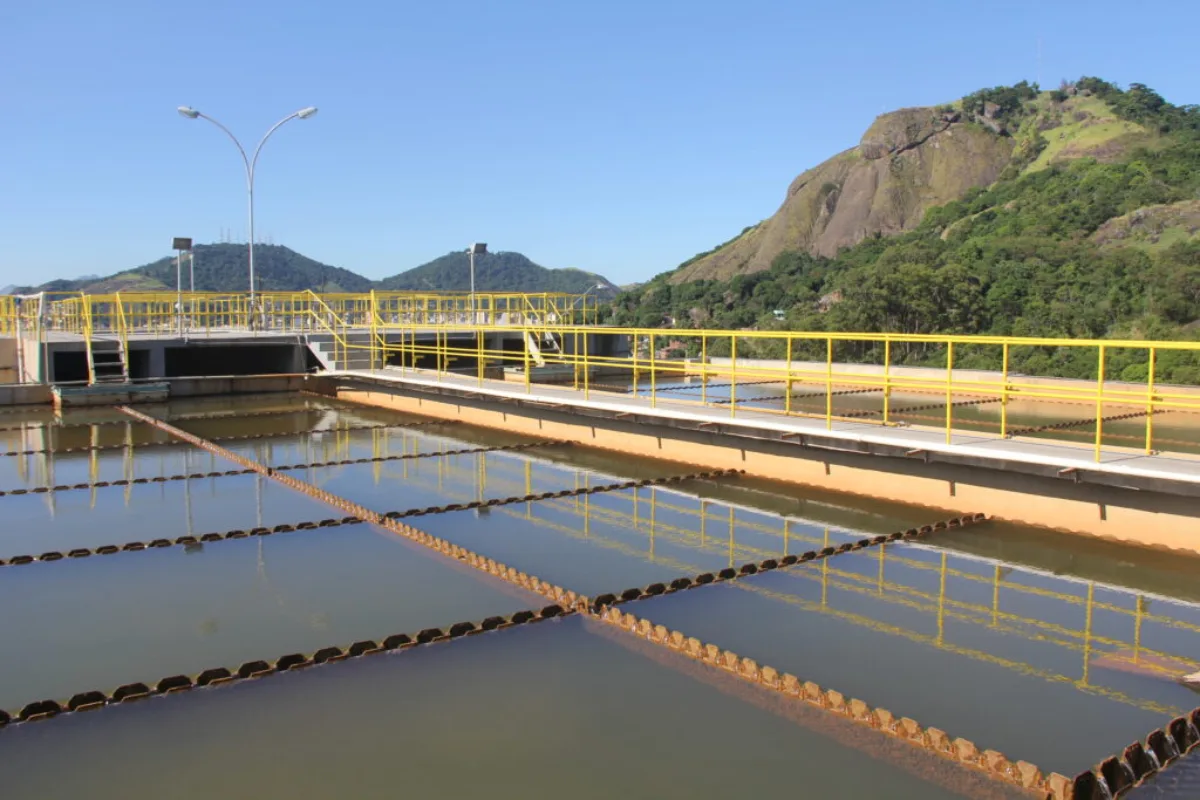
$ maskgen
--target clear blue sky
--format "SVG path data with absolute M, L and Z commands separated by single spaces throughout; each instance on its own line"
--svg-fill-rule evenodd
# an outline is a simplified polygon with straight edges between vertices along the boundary
M 914 5 L 878 0 L 845 2 L 660 0 L 392 2 L 85 0 L 9 1 L 0 9 L 0 285 L 115 271 L 166 255 L 173 236 L 192 236 L 199 242 L 246 238 L 244 183 L 236 150 L 215 127 L 179 117 L 174 108 L 187 103 L 223 121 L 251 147 L 273 122 L 310 103 L 321 108 L 316 118 L 289 123 L 264 148 L 256 184 L 258 237 L 375 278 L 396 273 L 476 240 L 525 253 L 546 266 L 575 266 L 601 272 L 619 283 L 647 279 L 776 211 L 793 176 L 856 142 L 875 115 L 893 108 L 948 101 L 981 87 L 1040 77 L 1044 87 L 1083 74 L 1151 85 L 1176 104 L 1198 102 L 1200 4 L 1187 0 L 1141 7 L 1129 2 L 924 0 Z

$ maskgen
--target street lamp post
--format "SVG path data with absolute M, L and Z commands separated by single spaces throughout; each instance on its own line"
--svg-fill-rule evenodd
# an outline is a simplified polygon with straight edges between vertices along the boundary
M 189 266 L 191 263 L 192 239 L 185 237 L 173 237 L 173 248 L 176 252 L 177 290 L 176 314 L 178 331 L 182 336 L 183 328 L 182 278 L 181 267 L 182 256 L 184 252 L 189 252 Z
M 570 310 L 573 312 L 576 307 L 583 301 L 585 304 L 583 309 L 584 317 L 584 324 L 586 324 L 586 298 L 593 291 L 606 288 L 606 284 L 600 283 L 596 283 L 588 288 L 585 292 L 572 303 Z
M 477 324 L 475 282 L 475 256 L 487 254 L 487 243 L 473 243 L 468 249 L 470 269 L 470 307 L 472 324 Z
M 183 116 L 189 119 L 202 118 L 217 126 L 234 142 L 243 160 L 246 172 L 248 195 L 249 227 L 248 257 L 250 293 L 250 307 L 254 309 L 255 293 L 254 249 L 254 174 L 257 160 L 264 144 L 275 131 L 288 122 L 294 119 L 306 119 L 316 114 L 319 109 L 309 106 L 293 113 L 273 125 L 262 138 L 250 158 L 235 135 L 217 120 L 189 106 L 180 106 L 177 110 Z

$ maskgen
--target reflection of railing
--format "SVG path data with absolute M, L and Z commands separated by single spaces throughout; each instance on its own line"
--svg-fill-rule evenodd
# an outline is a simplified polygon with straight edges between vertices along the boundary
M 1200 634 L 1200 625 L 1175 617 L 1150 612 L 1146 596 L 1123 587 L 1046 575 L 1015 565 L 956 554 L 933 547 L 882 546 L 865 553 L 841 556 L 786 572 L 800 580 L 819 582 L 822 589 L 819 601 L 742 582 L 739 587 L 890 634 L 903 636 L 951 652 L 1051 681 L 1070 683 L 1081 690 L 1157 713 L 1180 713 L 1178 709 L 1152 699 L 1138 698 L 1092 680 L 1092 661 L 1102 657 L 1166 679 L 1200 667 L 1195 656 L 1175 654 L 1145 646 L 1142 638 L 1149 623 L 1189 634 Z M 632 556 L 674 566 L 683 574 L 701 572 L 701 567 L 656 553 L 656 539 L 700 551 L 728 554 L 730 563 L 777 556 L 803 548 L 790 546 L 793 540 L 812 546 L 828 546 L 837 529 L 826 527 L 817 535 L 793 530 L 795 521 L 758 511 L 754 516 L 778 520 L 776 525 L 748 521 L 722 502 L 694 497 L 695 507 L 687 508 L 685 492 L 649 487 L 640 498 L 633 492 L 606 494 L 602 502 L 581 498 L 540 501 L 521 510 L 512 508 L 495 511 Z M 1027 641 L 1049 644 L 1082 655 L 1079 677 L 1064 675 L 1017 659 L 949 642 L 945 634 L 946 620 L 982 626 Z M 479 497 L 533 492 L 531 459 L 492 458 L 476 470 L 463 470 L 439 462 L 436 490 L 456 500 L 473 500 Z M 828 597 L 831 587 L 936 617 L 937 634 L 929 635 L 836 607 Z M 1082 627 L 1073 628 L 1061 623 L 1002 610 L 1007 598 L 1010 604 L 1025 598 L 1059 602 L 1082 611 Z M 950 579 L 972 583 L 991 590 L 992 604 L 984 605 L 954 598 L 949 591 Z M 1100 612 L 1125 617 L 1133 630 L 1128 639 L 1096 632 L 1095 617 Z M 889 577 L 889 568 L 909 568 L 929 575 L 939 588 L 928 592 Z M 641 533 L 648 539 L 645 550 L 604 536 L 604 524 Z M 753 547 L 736 541 L 747 532 L 778 536 L 779 548 Z M 1022 584 L 1004 576 L 1005 571 L 1079 590 L 1083 593 Z M 536 514 L 538 506 L 582 518 L 576 527 Z M 694 529 L 662 522 L 660 510 L 692 517 L 697 523 Z M 1095 599 L 1097 589 L 1128 597 L 1128 607 Z M 989 567 L 988 575 L 950 566 L 952 559 Z M 422 484 L 429 480 L 407 471 L 396 478 Z M 838 566 L 856 563 L 870 566 L 871 575 Z M 1196 609 L 1195 604 L 1170 600 L 1181 608 Z M 611 507 L 616 503 L 628 503 L 628 511 Z M 708 513 L 713 506 L 724 508 L 721 514 Z M 1191 641 L 1200 649 L 1200 638 Z

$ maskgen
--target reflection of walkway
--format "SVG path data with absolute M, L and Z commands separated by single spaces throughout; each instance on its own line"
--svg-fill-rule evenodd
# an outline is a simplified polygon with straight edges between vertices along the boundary
M 1092 669 L 1119 666 L 1162 679 L 1173 679 L 1200 666 L 1194 657 L 1155 650 L 1142 644 L 1144 630 L 1151 625 L 1197 636 L 1200 625 L 1181 617 L 1149 611 L 1152 601 L 1175 605 L 1184 615 L 1200 611 L 1200 604 L 1134 592 L 1123 587 L 1060 576 L 980 557 L 954 554 L 931 545 L 886 545 L 780 572 L 802 581 L 820 583 L 821 601 L 767 589 L 750 580 L 730 584 L 806 610 L 831 616 L 878 632 L 899 636 L 958 655 L 1052 682 L 1071 683 L 1076 689 L 1155 713 L 1176 714 L 1184 710 L 1097 683 Z M 731 563 L 781 555 L 790 521 L 757 510 L 755 514 L 779 520 L 778 526 L 740 521 L 730 506 L 724 514 L 708 513 L 712 506 L 727 508 L 723 503 L 694 498 L 681 491 L 651 488 L 635 509 L 632 492 L 604 495 L 603 505 L 587 497 L 539 501 L 518 507 L 492 509 L 518 520 L 639 559 L 668 565 L 684 576 L 704 571 L 700 566 L 655 553 L 656 538 L 680 547 L 708 553 L 729 553 Z M 1074 677 L 993 652 L 948 642 L 944 628 L 948 619 L 1081 655 L 1081 675 Z M 490 464 L 486 470 L 446 469 L 437 491 L 456 501 L 473 500 L 480 496 L 523 493 L 532 483 L 512 474 L 515 470 L 528 474 L 528 465 L 507 459 Z M 836 607 L 828 600 L 831 588 L 936 617 L 937 633 L 932 635 Z M 1101 614 L 1128 620 L 1134 628 L 1130 639 L 1097 632 L 1096 618 Z M 640 548 L 604 535 L 606 525 L 636 531 L 647 536 L 647 548 Z M 750 547 L 735 541 L 746 530 L 779 537 L 780 549 Z M 1083 626 L 1077 629 L 1053 620 L 1059 604 L 1083 612 Z M 986 604 L 955 598 L 950 587 L 967 592 L 972 585 L 990 592 L 992 603 Z M 696 519 L 696 529 L 662 522 L 657 511 L 664 508 Z M 814 547 L 824 546 L 835 532 L 826 527 L 822 538 L 807 534 L 790 536 Z M 538 515 L 537 508 L 552 509 L 559 518 L 579 517 L 575 526 Z M 1009 606 L 1028 607 L 1031 600 L 1044 617 L 1006 611 Z M 703 529 L 715 519 L 724 523 L 718 537 L 707 534 Z M 913 571 L 917 580 L 901 583 L 895 572 Z M 421 475 L 406 480 L 435 489 L 434 483 Z M 918 587 L 922 577 L 937 585 L 935 592 Z M 675 499 L 689 498 L 699 506 L 688 508 Z M 628 510 L 611 507 L 617 500 L 631 504 Z M 1097 593 L 1116 595 L 1110 603 L 1097 598 Z M 987 569 L 988 575 L 968 568 L 972 563 Z M 658 499 L 659 493 L 672 496 L 673 503 Z M 1200 638 L 1188 642 L 1200 652 Z M 856 539 L 852 531 L 841 535 Z

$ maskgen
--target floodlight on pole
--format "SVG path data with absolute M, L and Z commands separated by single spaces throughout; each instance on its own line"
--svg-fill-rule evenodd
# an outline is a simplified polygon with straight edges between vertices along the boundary
M 173 237 L 173 247 L 176 253 L 177 289 L 177 300 L 176 304 L 177 328 L 182 336 L 183 328 L 182 280 L 181 266 L 182 256 L 183 252 L 191 252 L 192 248 L 192 239 L 187 237 Z
M 470 284 L 470 307 L 472 324 L 477 323 L 476 308 L 475 275 L 475 256 L 487 254 L 487 243 L 474 243 L 468 248 L 469 260 Z
M 215 119 L 189 106 L 181 106 L 176 109 L 186 119 L 205 119 L 223 131 L 234 143 L 242 158 L 246 173 L 248 196 L 249 218 L 248 264 L 250 301 L 253 309 L 255 297 L 254 240 L 254 179 L 255 169 L 260 152 L 268 139 L 277 129 L 293 119 L 308 119 L 317 113 L 318 109 L 314 106 L 307 107 L 294 112 L 273 125 L 260 140 L 252 155 L 248 156 L 245 149 L 235 135 L 225 126 Z

